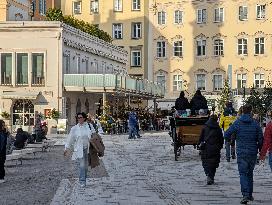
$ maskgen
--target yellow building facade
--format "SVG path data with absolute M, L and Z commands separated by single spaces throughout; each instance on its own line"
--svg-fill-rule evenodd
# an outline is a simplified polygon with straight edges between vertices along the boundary
M 148 24 L 149 6 L 148 1 L 140 0 L 67 0 L 62 3 L 62 10 L 65 15 L 72 15 L 77 18 L 97 25 L 101 29 L 105 31 L 111 35 L 113 39 L 113 44 L 123 47 L 128 52 L 130 56 L 129 68 L 128 73 L 133 76 L 140 78 L 147 78 L 148 66 L 148 31 L 149 22 Z
M 164 83 L 166 87 L 166 97 L 164 101 L 173 102 L 181 90 L 188 91 L 186 96 L 191 97 L 198 88 L 209 98 L 216 98 L 224 84 L 224 81 L 228 76 L 232 89 L 254 86 L 258 88 L 263 88 L 268 80 L 271 80 L 272 68 L 271 70 L 272 42 L 271 34 L 272 6 L 269 0 L 254 0 L 246 1 L 242 0 L 186 1 L 177 1 L 153 0 L 150 6 L 150 20 L 153 26 L 153 74 L 154 80 Z
M 130 63 L 129 74 L 165 84 L 166 90 L 166 95 L 162 102 L 169 102 L 165 107 L 170 107 L 178 96 L 181 90 L 185 90 L 189 99 L 198 88 L 209 98 L 215 99 L 223 87 L 225 79 L 229 78 L 232 89 L 254 86 L 260 88 L 264 87 L 272 73 L 270 59 L 272 52 L 271 24 L 272 14 L 272 6 L 268 0 L 253 0 L 249 1 L 241 0 L 206 0 L 202 1 L 196 0 L 188 0 L 184 1 L 176 0 L 172 1 L 164 0 L 66 0 L 62 5 L 63 14 L 73 15 L 77 18 L 96 24 L 103 30 L 112 35 L 114 44 L 124 47 L 130 53 Z

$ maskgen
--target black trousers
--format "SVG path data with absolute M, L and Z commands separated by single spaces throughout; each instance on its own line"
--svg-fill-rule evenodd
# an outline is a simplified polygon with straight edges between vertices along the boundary
M 206 175 L 206 176 L 210 177 L 213 181 L 214 179 L 214 178 L 216 171 L 216 167 L 214 166 L 210 166 L 204 165 L 204 167 L 203 165 L 204 171 Z
M 0 179 L 4 179 L 5 175 L 5 171 L 4 167 L 5 161 L 1 155 L 0 157 Z

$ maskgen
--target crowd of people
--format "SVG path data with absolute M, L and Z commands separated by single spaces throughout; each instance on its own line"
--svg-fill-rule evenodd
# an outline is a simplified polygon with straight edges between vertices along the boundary
M 267 121 L 263 138 L 263 131 L 260 124 L 260 118 L 258 113 L 252 113 L 252 106 L 248 104 L 244 105 L 236 112 L 233 106 L 232 102 L 227 102 L 224 111 L 218 114 L 218 116 L 213 113 L 205 124 L 200 137 L 199 146 L 203 169 L 207 178 L 207 185 L 213 185 L 216 172 L 216 170 L 219 166 L 221 157 L 221 150 L 225 144 L 227 162 L 237 159 L 238 169 L 240 180 L 242 197 L 241 204 L 246 204 L 250 201 L 254 201 L 253 192 L 253 173 L 255 166 L 258 162 L 258 156 L 261 164 L 264 162 L 267 151 L 269 150 L 269 164 L 272 172 L 272 124 L 271 120 L 272 116 L 272 112 L 270 110 L 267 114 Z M 202 96 L 200 91 L 198 90 L 190 102 L 185 98 L 184 92 L 181 92 L 179 97 L 176 101 L 175 106 L 179 113 L 183 113 L 190 108 L 191 115 L 199 115 L 201 110 L 207 109 L 207 102 L 204 96 Z

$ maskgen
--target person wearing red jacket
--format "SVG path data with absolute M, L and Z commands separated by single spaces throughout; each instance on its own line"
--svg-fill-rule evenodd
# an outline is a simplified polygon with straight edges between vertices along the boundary
M 260 154 L 260 160 L 263 161 L 265 160 L 265 155 L 266 157 L 267 150 L 269 150 L 269 164 L 272 172 L 272 122 L 270 121 L 266 126 L 264 134 L 264 141 Z M 269 117 L 271 117 L 271 113 L 272 114 L 271 112 Z

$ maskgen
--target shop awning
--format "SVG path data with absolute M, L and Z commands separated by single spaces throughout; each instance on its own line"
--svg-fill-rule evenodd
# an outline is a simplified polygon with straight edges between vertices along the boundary
M 30 92 L 32 93 L 28 92 L 29 93 L 25 92 L 4 92 L 1 94 L 1 98 L 4 99 L 32 99 L 32 100 L 37 98 L 38 94 L 40 93 L 38 92 Z

